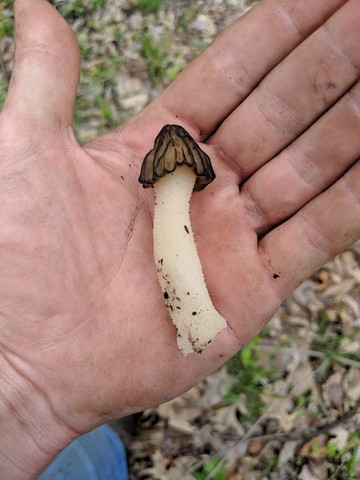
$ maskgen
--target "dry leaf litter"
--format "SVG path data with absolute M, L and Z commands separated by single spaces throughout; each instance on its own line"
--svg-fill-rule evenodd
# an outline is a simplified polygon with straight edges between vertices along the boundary
M 228 397 L 238 379 L 235 369 L 225 366 L 181 397 L 137 416 L 133 427 L 124 429 L 124 422 L 114 425 L 122 433 L 128 449 L 131 479 L 178 480 L 207 479 L 251 480 L 284 479 L 315 480 L 360 478 L 360 242 L 323 267 L 310 279 L 303 283 L 281 307 L 250 351 L 261 369 L 260 385 L 254 401 L 259 404 L 258 416 L 250 415 L 251 403 L 244 392 Z M 239 0 L 224 0 L 163 2 L 159 10 L 152 14 L 144 13 L 136 0 L 110 0 L 106 2 L 82 2 L 58 0 L 52 3 L 65 15 L 78 37 L 83 53 L 82 80 L 79 89 L 78 114 L 75 120 L 75 129 L 79 140 L 84 141 L 124 121 L 149 103 L 191 59 L 213 39 L 215 35 L 251 6 L 251 2 Z M 0 38 L 0 102 L 4 99 L 12 65 L 13 43 L 11 36 L 12 2 L 0 0 L 0 32 L 4 32 Z M 160 52 L 155 63 L 146 52 L 145 32 Z M 270 364 L 272 371 L 267 377 L 264 372 Z

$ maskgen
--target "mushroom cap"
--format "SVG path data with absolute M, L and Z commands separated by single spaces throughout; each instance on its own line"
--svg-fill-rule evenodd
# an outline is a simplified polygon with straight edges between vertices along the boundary
M 143 161 L 139 178 L 139 182 L 142 183 L 144 188 L 152 187 L 158 179 L 174 171 L 179 166 L 186 165 L 193 169 L 197 177 L 194 187 L 194 191 L 200 191 L 215 179 L 215 173 L 212 167 L 210 158 L 198 145 L 195 141 L 185 129 L 178 125 L 165 125 L 161 130 L 157 136 L 154 143 L 154 148 L 148 152 Z

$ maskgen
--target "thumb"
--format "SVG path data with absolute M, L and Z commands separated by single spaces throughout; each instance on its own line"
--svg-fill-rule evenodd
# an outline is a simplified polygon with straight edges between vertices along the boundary
M 75 36 L 65 21 L 55 9 L 46 0 L 15 0 L 15 60 L 9 88 L 8 96 L 2 112 L 2 117 L 10 116 L 12 124 L 18 125 L 30 123 L 32 127 L 51 129 L 56 129 L 70 126 L 72 122 L 73 110 L 79 78 L 80 66 L 80 56 L 79 49 Z

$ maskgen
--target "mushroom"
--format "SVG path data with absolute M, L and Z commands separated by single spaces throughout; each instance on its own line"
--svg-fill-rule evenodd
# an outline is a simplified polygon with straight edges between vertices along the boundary
M 154 186 L 155 194 L 155 201 L 153 226 L 154 254 L 157 272 L 165 303 L 177 332 L 177 345 L 180 352 L 184 355 L 194 352 L 200 352 L 213 341 L 222 329 L 226 327 L 226 321 L 214 308 L 207 289 L 197 251 L 190 220 L 190 200 L 193 190 L 200 191 L 213 181 L 215 176 L 210 159 L 206 153 L 201 150 L 197 144 L 183 127 L 176 125 L 165 125 L 155 139 L 154 147 L 144 158 L 139 179 L 145 188 Z

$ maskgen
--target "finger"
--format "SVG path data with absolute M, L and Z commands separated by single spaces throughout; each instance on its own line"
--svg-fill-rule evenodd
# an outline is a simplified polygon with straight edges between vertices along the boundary
M 266 235 L 259 244 L 259 248 L 270 274 L 273 278 L 273 283 L 281 300 L 285 299 L 298 285 L 321 266 L 360 238 L 360 160 L 331 187 L 308 204 L 289 220 Z
M 353 88 L 332 108 L 293 143 L 276 157 L 261 168 L 245 182 L 241 192 L 247 214 L 249 226 L 261 235 L 275 225 L 287 219 L 312 199 L 331 185 L 360 157 L 360 82 L 357 82 Z
M 357 81 L 360 71 L 360 30 L 358 26 L 360 22 L 360 12 L 358 0 L 350 0 L 331 17 L 328 21 L 301 44 L 279 65 L 275 68 L 253 92 L 221 126 L 212 139 L 212 144 L 221 146 L 220 154 L 244 180 L 285 147 L 307 128 Z
M 66 126 L 71 124 L 74 104 L 79 77 L 80 61 L 78 45 L 72 32 L 64 20 L 46 0 L 16 0 L 15 5 L 15 60 L 7 100 L 2 113 L 2 119 L 4 124 L 4 116 L 12 118 L 12 122 L 21 128 L 22 122 L 47 128 Z
M 184 74 L 169 89 L 161 100 L 163 107 L 170 112 L 174 113 L 188 124 L 194 125 L 202 131 L 205 136 L 211 133 L 228 114 L 244 99 L 266 74 L 306 37 L 327 17 L 344 2 L 335 1 L 327 2 L 312 2 L 311 6 L 300 1 L 293 2 L 281 1 L 263 1 L 224 32 Z
M 120 129 L 117 134 L 143 153 L 144 140 L 150 149 L 153 139 L 163 125 L 167 123 L 180 123 L 198 140 L 206 140 L 229 113 L 235 109 L 270 70 L 339 8 L 344 4 L 346 0 L 331 0 L 307 3 L 300 0 L 289 2 L 285 0 L 264 0 L 228 28 L 185 70 L 179 76 L 161 96 L 124 128 Z

